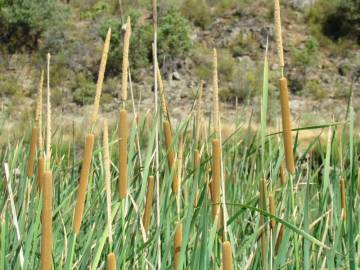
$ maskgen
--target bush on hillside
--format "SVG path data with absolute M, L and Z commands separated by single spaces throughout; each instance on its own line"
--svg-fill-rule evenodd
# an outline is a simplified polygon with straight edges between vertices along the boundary
M 66 10 L 55 0 L 31 0 L 33 1 L 21 0 L 16 1 L 10 0 L 0 0 L 0 27 L 1 29 L 0 42 L 7 45 L 9 52 L 12 53 L 19 49 L 25 49 L 30 50 L 37 49 L 39 46 L 40 40 L 44 32 L 48 30 L 51 27 L 55 27 L 62 23 L 67 14 Z
M 178 11 L 170 10 L 165 16 L 160 18 L 158 32 L 158 55 L 160 65 L 163 59 L 167 61 L 172 61 L 176 58 L 180 58 L 184 57 L 191 47 L 190 36 L 190 26 L 188 21 L 180 15 Z M 132 30 L 129 55 L 130 66 L 136 73 L 136 70 L 147 66 L 152 60 L 152 53 L 153 31 L 151 21 L 141 22 L 140 13 L 132 10 L 129 14 L 131 18 Z M 123 29 L 120 19 L 112 18 L 103 22 L 99 29 L 99 33 L 103 40 L 105 39 L 107 30 L 110 26 L 112 29 L 111 47 L 108 65 L 108 69 L 111 74 L 117 74 L 121 71 L 122 53 L 122 45 Z

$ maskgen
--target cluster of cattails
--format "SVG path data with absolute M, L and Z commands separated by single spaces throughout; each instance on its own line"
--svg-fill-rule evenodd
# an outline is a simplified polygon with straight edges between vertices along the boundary
M 276 39 L 277 49 L 282 76 L 279 80 L 280 90 L 280 99 L 282 119 L 283 135 L 285 154 L 286 167 L 289 173 L 294 173 L 295 171 L 294 157 L 292 145 L 291 128 L 291 118 L 289 104 L 288 84 L 286 79 L 283 74 L 284 66 L 285 66 L 284 61 L 282 35 L 281 25 L 280 6 L 279 0 L 275 0 L 274 10 Z
M 73 241 L 75 241 L 76 237 L 80 232 L 80 230 L 82 219 L 86 195 L 86 192 L 91 169 L 91 165 L 94 142 L 94 136 L 93 131 L 97 118 L 99 107 L 103 83 L 107 60 L 108 50 L 109 52 L 111 33 L 111 29 L 109 29 L 105 40 L 100 64 L 96 89 L 95 99 L 92 112 L 90 116 L 90 120 L 89 131 L 85 138 L 85 145 L 83 155 L 83 160 L 80 174 L 79 187 L 77 193 L 76 203 L 74 212 L 72 229 L 74 234 Z M 67 259 L 66 265 L 71 268 L 71 261 L 72 259 L 70 255 Z

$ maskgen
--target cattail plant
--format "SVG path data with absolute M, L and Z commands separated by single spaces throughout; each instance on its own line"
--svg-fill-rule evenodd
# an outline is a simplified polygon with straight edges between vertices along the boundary
M 111 29 L 109 29 L 105 40 L 99 70 L 94 104 L 92 113 L 90 116 L 91 121 L 91 125 L 89 128 L 90 132 L 86 135 L 85 142 L 85 146 L 83 154 L 83 162 L 81 168 L 79 186 L 77 193 L 76 203 L 74 212 L 73 221 L 73 235 L 71 241 L 72 241 L 67 258 L 66 265 L 66 269 L 71 269 L 72 259 L 76 238 L 80 231 L 81 224 L 84 207 L 87 186 L 90 173 L 91 166 L 92 154 L 94 142 L 94 135 L 92 132 L 96 123 L 100 101 L 103 83 L 104 75 L 106 68 L 107 57 L 110 45 Z
M 286 182 L 285 172 L 284 171 L 284 166 L 282 162 L 279 169 L 279 175 L 281 186 L 285 186 Z
M 42 126 L 42 113 L 43 101 L 42 97 L 43 87 L 44 71 L 42 71 L 40 80 L 38 88 L 37 113 L 36 111 L 37 117 L 37 122 L 38 136 L 37 140 L 38 150 L 38 162 L 37 183 L 38 187 L 41 191 L 42 183 L 42 179 L 44 171 L 44 166 L 43 147 Z
M 273 215 L 275 215 L 276 208 L 275 205 L 275 194 L 273 193 L 272 192 L 269 196 L 269 203 L 270 213 Z M 274 231 L 275 227 L 275 220 L 273 219 L 271 219 L 270 224 L 271 230 Z
M 116 267 L 116 258 L 114 253 L 112 252 L 108 254 L 107 259 L 107 270 L 114 270 L 118 269 Z
M 222 244 L 222 258 L 223 270 L 232 270 L 233 268 L 232 251 L 231 245 L 229 241 L 224 241 Z
M 28 162 L 27 167 L 27 175 L 28 177 L 32 177 L 33 175 L 34 166 L 35 158 L 36 147 L 37 139 L 37 135 L 38 131 L 36 127 L 33 127 L 32 130 L 30 146 L 30 150 Z
M 259 181 L 259 208 L 260 208 L 266 211 L 267 209 L 266 205 L 267 203 L 267 194 L 266 181 L 267 180 L 263 179 Z M 267 244 L 266 235 L 266 229 L 263 229 L 261 233 L 261 245 L 262 255 L 263 267 L 265 267 L 266 261 Z M 261 213 L 260 216 L 260 220 L 259 222 L 260 226 L 264 226 L 265 222 L 264 221 L 264 217 Z
M 167 104 L 165 96 L 163 83 L 159 67 L 157 65 L 157 81 L 158 85 L 161 104 L 161 108 L 163 119 L 163 128 L 165 140 L 165 148 L 167 153 L 167 157 L 168 165 L 170 172 L 173 172 L 172 186 L 172 190 L 175 195 L 178 191 L 178 177 L 176 173 L 173 169 L 174 169 L 175 162 L 175 156 L 173 148 L 172 150 L 173 139 L 170 121 L 167 108 Z
M 199 148 L 200 148 L 199 144 L 200 140 L 201 124 L 201 117 L 202 112 L 201 110 L 202 102 L 202 98 L 204 83 L 204 81 L 201 81 L 199 86 L 197 102 L 196 106 L 195 125 L 195 136 L 193 160 L 194 163 L 195 175 L 197 175 L 197 173 L 200 168 L 200 152 Z M 198 197 L 198 183 L 195 183 L 196 187 L 196 191 L 194 201 L 194 207 L 198 206 L 197 205 Z
M 358 168 L 358 172 L 357 183 L 357 188 L 359 196 L 360 196 L 360 168 Z
M 108 234 L 108 238 L 109 246 L 112 247 L 112 229 L 111 206 L 111 181 L 110 160 L 108 134 L 108 125 L 107 120 L 104 121 L 103 132 L 103 142 L 104 154 L 105 176 L 106 199 L 107 205 L 107 212 Z M 116 258 L 114 253 L 110 252 L 107 257 L 107 269 L 110 270 L 115 270 L 116 268 Z
M 279 63 L 281 70 L 281 77 L 279 81 L 280 87 L 280 98 L 282 118 L 283 134 L 284 145 L 285 153 L 285 157 L 286 165 L 288 172 L 293 173 L 295 172 L 294 156 L 292 147 L 291 126 L 291 119 L 289 105 L 288 87 L 287 80 L 284 76 L 284 58 L 283 54 L 282 33 L 281 26 L 280 7 L 279 0 L 275 0 L 274 10 L 276 39 L 277 49 L 279 59 Z
M 342 208 L 341 217 L 344 222 L 346 219 L 346 195 L 345 182 L 343 177 L 341 177 L 340 180 L 340 186 L 341 202 L 341 210 Z
M 119 113 L 119 180 L 118 184 L 119 192 L 120 199 L 124 199 L 127 194 L 127 159 L 128 151 L 127 147 L 128 139 L 128 113 L 126 109 L 127 94 L 128 88 L 128 73 L 129 63 L 128 59 L 130 39 L 131 33 L 131 27 L 130 16 L 127 19 L 125 34 L 124 39 L 123 52 L 122 75 L 122 80 L 121 91 L 120 95 L 122 103 L 122 107 Z
M 143 225 L 146 232 L 147 232 L 150 224 L 151 216 L 151 212 L 153 199 L 154 187 L 154 177 L 149 175 L 148 180 L 147 192 L 146 196 L 145 209 L 143 217 Z
M 46 162 L 45 166 L 46 170 L 43 174 L 42 193 L 42 214 L 41 218 L 42 222 L 41 231 L 41 269 L 43 270 L 52 269 L 52 259 L 52 173 L 50 169 L 51 145 L 51 114 L 50 91 L 50 59 L 51 57 L 49 53 L 47 56 L 47 120 L 46 139 L 47 137 L 46 146 Z
M 176 231 L 174 237 L 174 270 L 177 270 L 178 268 L 178 266 L 180 254 L 182 242 L 182 223 L 179 223 L 177 226 Z
M 52 189 L 52 172 L 48 170 L 44 172 L 44 179 L 42 197 L 42 210 L 41 241 L 41 269 L 46 270 L 51 269 L 52 261 L 52 196 L 53 198 Z
M 212 142 L 212 172 L 211 195 L 213 204 L 212 209 L 213 222 L 218 215 L 219 218 L 220 200 L 221 178 L 221 145 L 219 137 L 220 133 L 219 122 L 219 112 L 218 89 L 218 84 L 217 61 L 217 52 L 215 48 L 213 51 L 213 121 L 214 135 L 215 137 Z

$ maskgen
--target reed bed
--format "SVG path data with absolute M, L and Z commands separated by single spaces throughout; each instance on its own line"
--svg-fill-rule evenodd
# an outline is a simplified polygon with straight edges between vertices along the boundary
M 313 129 L 329 129 L 329 138 L 326 143 L 314 137 L 307 148 L 299 150 L 299 139 L 292 141 L 286 76 L 280 77 L 280 95 L 283 125 L 282 136 L 284 143 L 279 140 L 278 134 L 270 134 L 266 127 L 268 75 L 267 57 L 265 57 L 261 114 L 261 128 L 251 133 L 240 122 L 232 135 L 222 141 L 218 90 L 217 50 L 209 51 L 213 58 L 212 99 L 212 119 L 204 119 L 211 123 L 206 131 L 201 133 L 202 113 L 202 101 L 207 95 L 201 82 L 196 106 L 187 118 L 172 129 L 162 80 L 157 61 L 157 5 L 153 0 L 154 44 L 154 76 L 155 90 L 158 85 L 161 103 L 157 104 L 151 116 L 155 127 L 149 129 L 147 123 L 150 115 L 140 116 L 134 121 L 128 121 L 130 114 L 126 108 L 129 74 L 128 57 L 131 31 L 130 20 L 126 24 L 119 117 L 116 129 L 104 123 L 103 143 L 96 143 L 94 131 L 100 108 L 100 101 L 109 37 L 105 42 L 100 66 L 93 110 L 87 119 L 91 120 L 85 131 L 85 145 L 81 160 L 67 148 L 78 149 L 77 144 L 65 147 L 60 133 L 51 134 L 50 77 L 50 54 L 47 60 L 47 79 L 46 152 L 39 145 L 38 172 L 39 184 L 27 178 L 30 146 L 22 141 L 0 146 L 0 159 L 6 163 L 6 178 L 0 184 L 5 190 L 0 196 L 0 269 L 175 269 L 346 269 L 355 270 L 359 264 L 360 234 L 359 222 L 360 190 L 359 162 L 360 142 L 354 131 L 355 115 L 350 101 L 347 122 L 334 122 L 297 128 L 296 132 Z M 279 2 L 275 1 L 275 21 L 279 62 L 283 73 L 284 65 Z M 298 163 L 294 162 L 294 149 L 297 149 Z M 158 133 L 161 119 L 164 133 Z M 37 124 L 37 128 L 40 134 L 43 128 Z M 207 196 L 210 182 L 211 197 Z M 40 185 L 40 196 L 35 186 Z M 168 164 L 170 152 L 172 163 Z M 174 183 L 174 175 L 179 179 Z

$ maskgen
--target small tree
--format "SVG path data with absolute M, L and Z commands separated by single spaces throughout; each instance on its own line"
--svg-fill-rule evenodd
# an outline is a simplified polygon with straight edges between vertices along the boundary
M 66 15 L 64 8 L 54 0 L 0 0 L 0 22 L 1 32 L 0 41 L 3 43 L 8 44 L 8 48 L 11 54 L 12 53 L 21 48 L 25 48 L 30 50 L 38 48 L 41 35 L 48 29 L 61 23 Z

